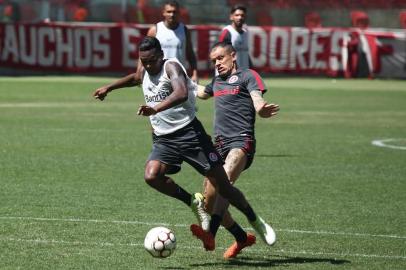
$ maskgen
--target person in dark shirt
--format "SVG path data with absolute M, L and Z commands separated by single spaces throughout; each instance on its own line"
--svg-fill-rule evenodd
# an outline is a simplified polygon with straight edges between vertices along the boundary
M 228 42 L 218 42 L 213 47 L 210 54 L 210 58 L 219 74 L 205 87 L 199 85 L 196 95 L 203 100 L 213 96 L 215 100 L 214 134 L 215 146 L 225 161 L 224 167 L 231 183 L 234 184 L 242 172 L 250 167 L 254 157 L 256 144 L 255 135 L 255 124 L 256 112 L 260 117 L 267 118 L 277 115 L 279 109 L 279 105 L 266 102 L 262 97 L 266 90 L 265 84 L 260 76 L 256 71 L 246 68 L 239 69 L 236 62 L 237 58 L 235 48 Z M 215 235 L 221 223 L 235 238 L 236 242 L 224 253 L 224 258 L 228 259 L 236 257 L 244 247 L 250 246 L 256 242 L 255 235 L 245 232 L 233 219 L 227 209 L 228 203 L 225 199 L 216 194 L 214 187 L 207 181 L 205 181 L 205 203 L 207 211 L 213 214 L 209 233 Z M 276 238 L 274 231 L 271 227 L 267 236 L 261 235 L 262 239 L 269 245 L 275 244 Z

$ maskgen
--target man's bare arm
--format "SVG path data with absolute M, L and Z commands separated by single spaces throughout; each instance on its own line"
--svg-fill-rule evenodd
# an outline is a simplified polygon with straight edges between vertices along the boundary
M 195 53 L 193 49 L 193 45 L 191 39 L 190 34 L 186 26 L 185 25 L 186 44 L 186 57 L 188 62 L 189 62 L 192 73 L 191 79 L 196 82 L 198 81 L 197 62 Z
M 197 91 L 196 89 L 195 94 L 198 98 L 203 99 L 205 100 L 210 98 L 211 96 L 205 92 L 205 87 L 201 85 L 198 84 L 197 87 Z
M 273 116 L 276 115 L 279 110 L 279 105 L 275 104 L 269 104 L 263 99 L 261 91 L 257 90 L 255 90 L 250 92 L 251 98 L 252 98 L 255 109 L 259 116 L 264 118 L 268 118 Z
M 148 116 L 153 115 L 157 113 L 168 109 L 184 102 L 188 99 L 188 92 L 186 80 L 186 75 L 181 67 L 178 63 L 168 63 L 165 67 L 168 75 L 171 81 L 172 89 L 172 93 L 164 100 L 160 103 L 153 107 L 147 105 L 143 105 L 139 107 L 138 113 L 139 115 Z
M 156 25 L 152 25 L 154 26 L 150 27 L 147 33 L 147 36 L 154 37 L 156 37 L 157 28 Z
M 141 84 L 141 82 L 143 70 L 137 70 L 137 72 L 128 75 L 110 84 L 101 87 L 95 90 L 93 94 L 94 97 L 102 101 L 106 97 L 108 93 L 116 89 L 117 89 L 139 85 Z

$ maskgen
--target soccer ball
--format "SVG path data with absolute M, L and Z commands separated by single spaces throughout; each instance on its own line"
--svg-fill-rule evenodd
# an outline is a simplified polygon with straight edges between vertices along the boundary
M 159 258 L 165 258 L 170 256 L 174 251 L 176 247 L 176 239 L 174 233 L 170 229 L 163 227 L 155 227 L 150 230 L 147 234 L 144 241 L 144 246 L 147 251 L 154 257 Z

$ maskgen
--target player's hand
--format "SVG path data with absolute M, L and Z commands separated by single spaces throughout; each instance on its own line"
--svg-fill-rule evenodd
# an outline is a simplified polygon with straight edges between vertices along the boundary
M 265 103 L 264 104 L 260 110 L 258 112 L 259 116 L 263 118 L 268 118 L 273 116 L 277 114 L 280 109 L 278 104 L 272 104 L 274 103 L 269 104 Z
M 100 100 L 101 101 L 103 101 L 107 95 L 109 91 L 108 87 L 104 86 L 99 88 L 93 93 L 93 97 Z
M 199 80 L 197 74 L 193 74 L 191 78 L 191 79 L 194 83 L 198 84 Z
M 158 112 L 155 109 L 149 106 L 145 105 L 141 105 L 138 110 L 137 114 L 139 115 L 146 116 L 150 116 L 155 114 Z

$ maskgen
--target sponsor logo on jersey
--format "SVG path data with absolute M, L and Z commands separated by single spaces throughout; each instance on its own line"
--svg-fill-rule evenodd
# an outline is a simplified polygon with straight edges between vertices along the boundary
M 231 84 L 236 82 L 237 80 L 238 82 L 238 76 L 236 75 L 234 75 L 230 77 L 228 81 L 228 83 L 230 83 Z
M 236 95 L 240 93 L 240 90 L 238 85 L 237 87 L 236 87 L 232 89 L 220 89 L 214 92 L 214 97 L 222 96 L 227 95 Z
M 160 92 L 155 95 L 146 95 L 144 96 L 147 103 L 156 102 L 160 102 L 164 100 L 170 95 L 170 91 L 167 90 L 167 91 Z
M 214 162 L 218 161 L 218 157 L 216 153 L 212 152 L 210 153 L 209 154 L 209 159 L 213 162 Z

